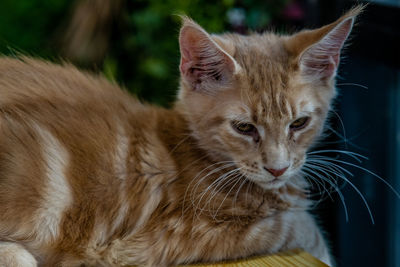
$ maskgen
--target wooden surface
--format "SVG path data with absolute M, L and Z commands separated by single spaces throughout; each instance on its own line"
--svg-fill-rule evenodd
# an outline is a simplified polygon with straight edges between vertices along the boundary
M 200 264 L 196 265 L 190 265 L 185 267 L 249 267 L 287 267 L 326 267 L 328 266 L 308 253 L 299 249 L 267 256 L 250 258 L 248 259 L 223 263 L 212 264 L 204 265 Z

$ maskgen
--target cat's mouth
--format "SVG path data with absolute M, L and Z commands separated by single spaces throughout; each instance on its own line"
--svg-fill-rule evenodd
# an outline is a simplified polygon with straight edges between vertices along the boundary
M 292 166 L 285 171 L 285 172 L 278 176 L 274 176 L 274 175 L 264 171 L 255 170 L 255 169 L 248 168 L 243 164 L 235 164 L 236 170 L 243 176 L 248 180 L 256 184 L 262 188 L 266 190 L 273 189 L 277 189 L 285 185 L 290 179 L 293 175 L 295 171 Z
M 262 187 L 266 189 L 274 189 L 279 188 L 286 184 L 287 180 L 288 179 L 277 178 L 273 178 L 273 179 L 264 183 L 263 183 Z
M 285 185 L 288 180 L 288 178 L 286 177 L 276 177 L 270 178 L 260 175 L 246 175 L 247 179 L 257 184 L 264 189 L 276 189 L 281 187 Z

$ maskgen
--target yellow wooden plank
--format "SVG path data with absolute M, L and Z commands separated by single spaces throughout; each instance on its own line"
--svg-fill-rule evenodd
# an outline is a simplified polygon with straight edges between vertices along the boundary
M 272 267 L 326 267 L 328 266 L 308 253 L 300 249 L 295 250 L 289 251 L 266 256 L 250 258 L 236 261 L 231 261 L 222 263 L 206 264 L 202 264 L 188 265 L 185 267 L 259 267 L 261 266 Z

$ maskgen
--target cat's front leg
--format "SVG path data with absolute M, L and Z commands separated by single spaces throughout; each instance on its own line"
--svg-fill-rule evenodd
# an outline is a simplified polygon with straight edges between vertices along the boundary
M 327 246 L 323 236 L 313 217 L 309 213 L 302 211 L 293 211 L 285 214 L 285 218 L 288 224 L 285 243 L 283 249 L 292 249 L 299 248 L 303 249 L 330 266 L 333 266 L 333 262 L 331 257 Z
M 37 263 L 34 257 L 25 249 L 20 245 L 16 243 L 8 242 L 1 242 L 0 240 L 0 266 L 15 267 L 36 267 Z

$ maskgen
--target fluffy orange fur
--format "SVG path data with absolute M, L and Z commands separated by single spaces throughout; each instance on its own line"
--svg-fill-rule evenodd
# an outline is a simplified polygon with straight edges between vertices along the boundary
M 333 23 L 319 29 L 304 31 L 291 36 L 281 36 L 269 33 L 244 36 L 233 34 L 211 35 L 190 19 L 184 17 L 180 35 L 182 76 L 179 98 L 173 108 L 169 110 L 140 103 L 123 90 L 103 78 L 81 72 L 69 65 L 61 66 L 28 58 L 15 59 L 0 58 L 0 266 L 122 266 L 131 265 L 164 266 L 195 262 L 211 262 L 273 252 L 300 247 L 329 264 L 331 260 L 321 232 L 307 210 L 309 206 L 305 190 L 307 186 L 299 172 L 306 159 L 306 152 L 319 136 L 335 93 L 334 82 L 340 51 L 361 8 L 355 8 Z

